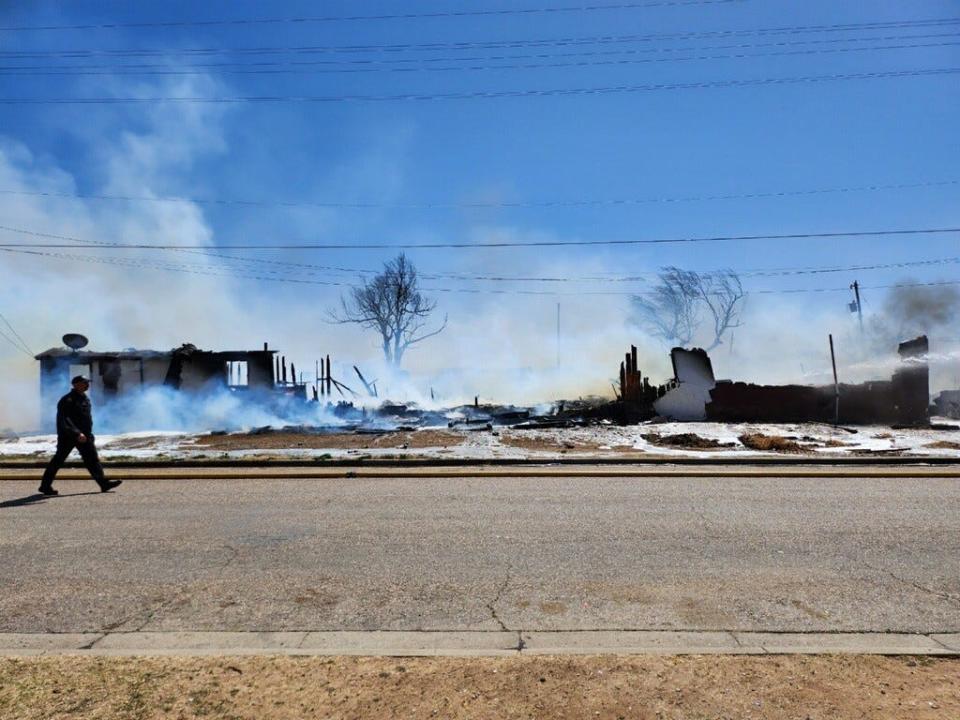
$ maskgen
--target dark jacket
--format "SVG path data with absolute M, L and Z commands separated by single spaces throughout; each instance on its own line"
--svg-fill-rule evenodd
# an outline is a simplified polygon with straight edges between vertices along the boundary
M 57 432 L 59 439 L 75 441 L 80 433 L 91 436 L 93 425 L 90 399 L 86 395 L 75 391 L 71 391 L 60 399 L 57 408 Z

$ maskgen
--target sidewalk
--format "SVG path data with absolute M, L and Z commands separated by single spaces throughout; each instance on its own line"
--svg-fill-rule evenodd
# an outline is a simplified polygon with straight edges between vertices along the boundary
M 960 656 L 960 634 L 852 633 L 808 633 L 621 631 L 513 632 L 411 632 L 363 631 L 302 632 L 133 632 L 101 633 L 0 633 L 0 656 L 70 655 L 121 656 L 161 655 L 180 656 L 280 655 L 317 656 L 457 656 L 462 657 L 536 655 L 647 655 L 702 655 L 835 654 Z

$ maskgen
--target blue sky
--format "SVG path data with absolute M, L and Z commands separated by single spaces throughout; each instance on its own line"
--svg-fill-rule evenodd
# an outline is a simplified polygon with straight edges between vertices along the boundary
M 635 92 L 457 100 L 187 104 L 0 104 L 0 137 L 30 156 L 16 161 L 22 189 L 259 201 L 261 206 L 187 204 L 207 242 L 482 242 L 492 239 L 604 240 L 957 226 L 958 185 L 793 196 L 578 207 L 330 209 L 276 206 L 272 203 L 367 203 L 385 205 L 460 205 L 476 202 L 531 203 L 737 195 L 960 180 L 958 74 Z M 40 52 L 41 57 L 4 57 L 4 65 L 97 65 L 93 75 L 0 75 L 2 98 L 76 98 L 397 95 L 702 83 L 960 68 L 960 5 L 948 1 L 844 3 L 745 0 L 609 10 L 458 17 L 0 31 L 4 53 Z M 960 256 L 956 234 L 938 236 L 523 250 L 412 250 L 410 254 L 423 272 L 643 273 L 667 264 L 697 269 L 728 267 L 739 270 L 903 262 Z M 5 2 L 0 10 L 0 26 L 13 27 L 446 12 L 578 5 L 560 0 L 532 2 L 212 2 L 73 2 Z M 128 242 L 122 212 L 138 213 L 146 203 L 60 199 L 31 214 L 29 230 L 70 234 L 65 219 L 85 204 L 84 231 L 103 241 Z M 915 268 L 787 277 L 745 277 L 747 289 L 843 288 L 856 278 L 865 286 L 958 279 L 957 264 Z M 372 46 L 470 42 L 468 49 L 295 52 L 117 57 L 104 51 Z M 498 296 L 443 297 L 442 308 L 453 316 L 479 308 L 506 313 L 529 312 L 546 322 L 558 298 Z M 774 316 L 757 320 L 759 326 L 777 325 L 776 313 L 834 313 L 837 323 L 847 322 L 844 293 L 814 293 L 762 301 Z M 322 305 L 335 299 L 338 289 L 246 280 L 241 293 L 267 302 Z M 254 257 L 374 269 L 392 254 L 383 250 L 259 253 Z M 260 69 L 304 69 L 304 73 L 236 74 L 220 68 L 189 68 L 194 74 L 132 75 L 118 65 L 143 63 L 173 74 L 190 64 L 275 62 Z M 759 29 L 950 19 L 958 24 L 812 32 L 749 33 Z M 575 67 L 397 72 L 381 68 L 422 67 L 426 57 L 436 66 L 593 63 Z M 362 65 L 290 65 L 316 61 L 390 60 L 376 72 L 317 73 Z M 469 282 L 431 279 L 430 286 L 542 290 L 557 286 Z M 578 38 L 574 44 L 487 48 L 476 44 Z M 584 38 L 666 34 L 680 37 L 593 44 Z M 567 294 L 560 300 L 588 317 L 597 299 Z M 563 285 L 563 292 L 643 287 L 595 283 Z M 27 258 L 29 262 L 64 273 L 63 260 Z M 102 53 L 77 59 L 43 54 L 75 50 Z M 879 307 L 882 291 L 865 290 L 865 308 Z M 140 153 L 151 156 L 132 173 L 124 163 Z M 177 243 L 175 231 L 147 238 Z M 30 199 L 9 195 L 3 208 Z M 355 273 L 326 276 L 349 282 Z M 70 272 L 94 272 L 77 262 Z M 24 238 L 4 231 L 8 243 Z

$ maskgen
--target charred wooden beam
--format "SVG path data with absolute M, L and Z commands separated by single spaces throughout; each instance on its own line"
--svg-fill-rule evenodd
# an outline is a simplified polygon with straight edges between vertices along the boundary
M 371 386 L 371 384 L 367 382 L 360 370 L 355 364 L 353 367 L 356 373 L 364 386 L 371 397 L 377 397 L 377 394 L 375 388 Z

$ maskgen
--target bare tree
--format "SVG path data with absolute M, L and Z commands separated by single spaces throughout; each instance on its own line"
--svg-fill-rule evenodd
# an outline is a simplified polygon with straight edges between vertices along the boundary
M 707 350 L 712 350 L 721 344 L 727 331 L 739 325 L 745 294 L 738 276 L 731 270 L 706 273 L 684 270 L 672 266 L 661 269 L 658 282 L 649 295 L 631 297 L 631 303 L 637 323 L 655 336 L 662 338 L 672 345 L 688 346 L 700 327 L 708 318 L 712 326 L 713 339 Z
M 631 300 L 636 319 L 640 325 L 653 335 L 662 338 L 672 345 L 689 345 L 697 326 L 696 289 L 697 281 L 696 273 L 685 271 L 675 267 L 668 267 L 663 269 L 659 276 L 660 280 L 649 296 L 634 295 Z
M 740 326 L 740 320 L 745 294 L 738 275 L 730 269 L 698 275 L 697 287 L 699 299 L 706 308 L 712 320 L 714 338 L 707 350 L 711 350 L 723 343 L 722 339 L 727 330 Z
M 445 329 L 447 321 L 446 315 L 439 327 L 431 331 L 424 331 L 428 318 L 436 307 L 436 302 L 428 299 L 420 292 L 417 271 L 413 264 L 402 254 L 384 264 L 384 271 L 350 290 L 349 297 L 341 297 L 340 308 L 330 313 L 335 322 L 346 324 L 356 324 L 376 330 L 380 336 L 385 362 L 399 369 L 406 350 L 413 345 L 438 334 Z

